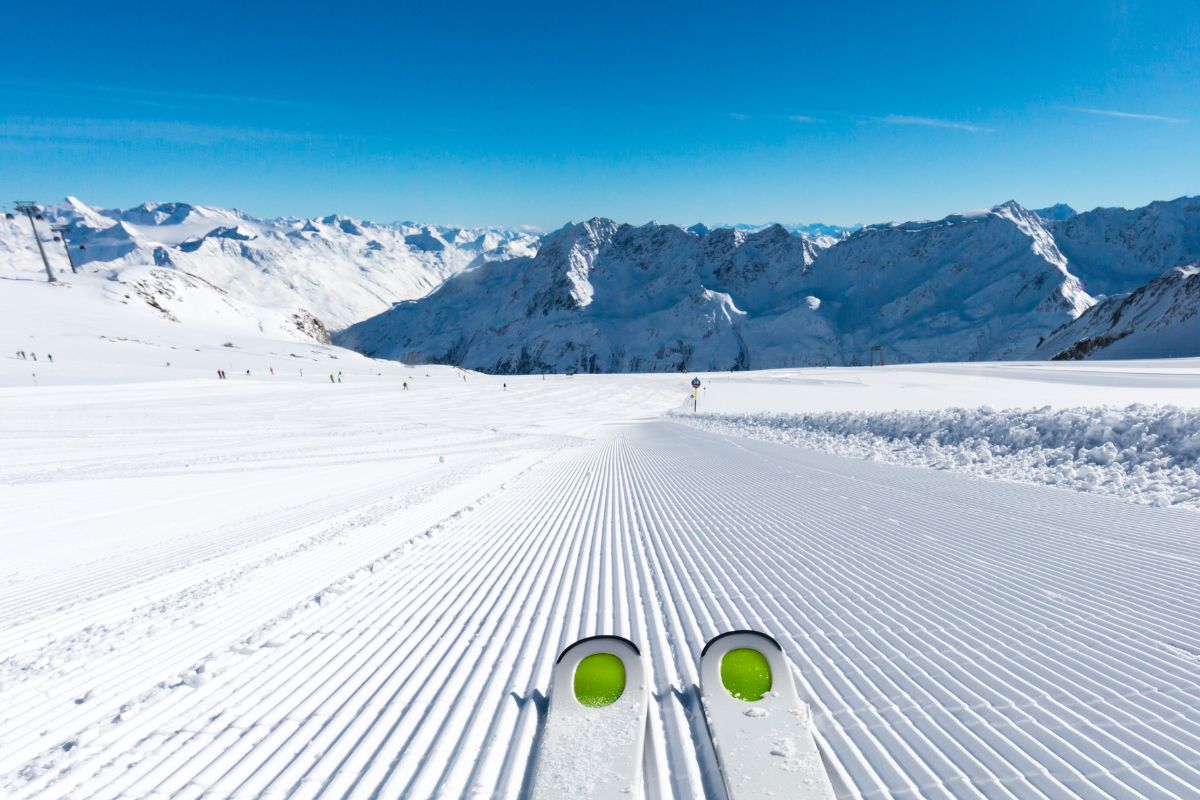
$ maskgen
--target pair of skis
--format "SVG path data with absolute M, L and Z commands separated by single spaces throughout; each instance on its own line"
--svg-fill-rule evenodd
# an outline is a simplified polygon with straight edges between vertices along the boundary
M 743 630 L 721 634 L 707 643 L 700 658 L 700 690 L 709 731 L 729 800 L 772 798 L 799 800 L 834 800 L 835 794 L 811 730 L 811 711 L 798 696 L 788 661 L 777 641 L 764 633 Z M 548 718 L 533 784 L 532 800 L 633 798 L 641 796 L 643 751 L 649 706 L 649 676 L 642 654 L 632 642 L 617 636 L 595 636 L 578 641 L 562 652 L 553 670 Z

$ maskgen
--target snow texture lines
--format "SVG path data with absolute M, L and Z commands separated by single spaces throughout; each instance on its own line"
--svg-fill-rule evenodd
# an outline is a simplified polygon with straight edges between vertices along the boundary
M 138 695 L 132 681 L 97 698 L 107 715 L 84 718 L 63 740 L 17 764 L 7 758 L 0 787 L 16 797 L 520 797 L 529 787 L 554 659 L 565 644 L 604 632 L 629 637 L 646 653 L 652 693 L 645 771 L 647 797 L 724 797 L 696 691 L 698 654 L 709 637 L 745 626 L 773 633 L 795 666 L 799 693 L 811 706 L 824 754 L 853 797 L 880 798 L 1194 798 L 1200 785 L 1200 551 L 1195 510 L 1135 506 L 1116 499 L 853 460 L 657 422 L 611 427 L 590 444 L 565 447 L 429 530 L 419 543 L 361 563 L 314 601 L 255 628 L 245 616 L 241 644 L 216 654 L 188 679 Z M 5 716 L 53 707 L 74 714 L 91 704 L 39 696 L 32 678 L 10 677 L 0 691 L 21 703 Z M 6 743 L 37 724 L 28 717 L 5 728 Z M 299 586 L 282 578 L 262 591 L 286 594 Z

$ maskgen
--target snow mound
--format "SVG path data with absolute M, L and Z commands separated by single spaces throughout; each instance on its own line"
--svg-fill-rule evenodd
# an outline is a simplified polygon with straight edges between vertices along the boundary
M 674 420 L 716 432 L 785 443 L 840 455 L 1059 487 L 1116 496 L 1142 504 L 1200 507 L 1200 409 L 1137 404 L 1123 408 L 1101 407 L 1059 409 L 1007 410 L 953 408 L 933 411 L 829 412 L 802 414 L 705 415 L 674 415 Z

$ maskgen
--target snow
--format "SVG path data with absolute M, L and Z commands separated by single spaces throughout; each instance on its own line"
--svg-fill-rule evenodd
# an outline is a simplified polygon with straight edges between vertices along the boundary
M 1068 268 L 1043 220 L 1012 202 L 976 214 L 951 216 L 939 221 L 867 227 L 830 246 L 820 246 L 777 225 L 755 231 L 716 229 L 701 236 L 670 225 L 629 226 L 597 218 L 549 233 L 532 259 L 483 264 L 474 272 L 450 277 L 440 289 L 416 302 L 397 306 L 339 332 L 337 342 L 373 356 L 458 365 L 489 372 L 524 373 L 571 369 L 589 372 L 710 370 L 867 363 L 875 346 L 892 362 L 974 360 L 1029 357 L 1049 331 L 1076 318 L 1093 303 Z
M 715 634 L 742 626 L 768 631 L 783 645 L 825 759 L 852 796 L 1186 797 L 1200 781 L 1200 596 L 1196 509 L 1147 507 L 1116 497 L 885 463 L 699 430 L 662 419 L 688 399 L 690 375 L 499 377 L 369 360 L 338 348 L 311 346 L 312 370 L 265 370 L 268 360 L 296 343 L 261 337 L 232 350 L 210 342 L 205 324 L 173 323 L 144 304 L 103 301 L 111 338 L 141 331 L 129 349 L 84 334 L 97 319 L 36 329 L 36 347 L 60 350 L 38 387 L 23 379 L 28 363 L 0 358 L 0 502 L 5 510 L 0 577 L 0 789 L 6 797 L 522 796 L 533 772 L 554 658 L 571 641 L 600 632 L 630 637 L 646 655 L 651 697 L 644 779 L 646 797 L 724 797 L 696 692 L 699 649 Z M 856 436 L 913 435 L 940 424 L 947 454 L 973 438 L 1014 454 L 1075 446 L 1100 470 L 1169 461 L 1194 471 L 1200 362 L 985 364 L 702 374 L 701 411 L 838 421 Z M 22 308 L 41 314 L 31 297 L 90 291 L 23 283 Z M 218 354 L 237 361 L 224 382 L 209 369 Z M 178 336 L 171 370 L 158 364 Z M 328 382 L 329 364 L 345 372 L 343 384 Z
M 241 211 L 181 203 L 146 203 L 129 210 L 93 208 L 73 197 L 47 207 L 40 228 L 43 239 L 50 240 L 49 224 L 70 224 L 68 235 L 78 267 L 86 273 L 121 274 L 124 270 L 152 265 L 185 272 L 214 284 L 244 304 L 270 308 L 290 315 L 301 309 L 321 320 L 331 331 L 387 309 L 393 301 L 423 296 L 453 273 L 493 259 L 527 256 L 536 251 L 537 237 L 521 231 L 498 229 L 464 229 L 404 223 L 385 225 L 334 215 L 312 220 L 255 218 Z M 0 219 L 0 276 L 37 278 L 44 271 L 26 218 Z M 44 242 L 54 269 L 67 272 L 66 256 L 60 242 Z
M 1110 494 L 1153 505 L 1180 504 L 1200 508 L 1200 410 L 1136 405 L 1125 408 L 1017 409 L 952 409 L 939 411 L 839 412 L 800 415 L 780 414 L 679 416 L 703 429 L 808 447 L 836 454 Z
M 546 725 L 546 699 L 556 655 L 581 636 L 615 633 L 636 643 L 645 657 L 650 698 L 643 781 L 646 798 L 725 797 L 697 692 L 699 650 L 718 632 L 760 628 L 780 641 L 841 797 L 1190 797 L 1200 783 L 1200 547 L 1195 504 L 1200 360 L 972 363 L 701 374 L 700 415 L 686 415 L 692 373 L 504 377 L 375 359 L 320 341 L 320 327 L 284 303 L 167 264 L 99 264 L 49 285 L 20 251 L 0 264 L 0 708 L 0 795 L 7 797 L 526 797 Z M 754 312 L 755 293 L 694 283 L 680 301 L 721 327 Z M 609 278 L 628 288 L 653 256 L 606 264 L 580 252 L 572 282 L 552 283 L 547 304 Z M 812 254 L 802 240 L 773 230 L 707 234 L 711 246 Z M 151 205 L 118 221 L 132 241 L 154 220 L 213 221 L 195 207 Z M 477 265 L 439 291 L 463 303 L 475 284 L 494 292 L 509 273 Z M 295 222 L 297 235 L 352 236 L 367 223 L 331 218 Z M 1036 241 L 996 214 L 959 225 L 999 225 L 1033 259 Z M 798 311 L 813 318 L 839 301 L 837 292 L 813 293 Z M 676 234 L 649 227 L 624 232 L 633 246 Z M 473 233 L 429 227 L 429 233 L 452 247 Z M 615 299 L 595 290 L 588 309 L 618 311 Z M 214 224 L 264 238 L 249 219 Z M 651 293 L 628 301 L 670 317 Z
M 1036 351 L 1036 355 L 1056 359 L 1115 359 L 1180 357 L 1195 354 L 1200 340 L 1200 265 L 1182 265 L 1169 270 L 1135 291 L 1106 298 L 1076 320 L 1052 331 Z
M 1098 208 L 1051 224 L 1050 229 L 1061 250 L 1071 263 L 1071 272 L 1080 277 L 1091 294 L 1114 294 L 1133 290 L 1172 268 L 1200 260 L 1200 197 L 1183 197 L 1170 201 L 1158 201 L 1138 209 Z

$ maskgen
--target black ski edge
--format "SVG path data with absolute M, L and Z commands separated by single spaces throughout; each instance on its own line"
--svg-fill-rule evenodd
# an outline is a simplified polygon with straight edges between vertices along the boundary
M 568 652 L 574 648 L 584 643 L 597 640 L 613 640 L 621 642 L 632 648 L 635 654 L 639 657 L 641 656 L 639 648 L 630 640 L 620 636 L 602 634 L 587 637 L 578 640 L 563 650 L 556 660 L 556 663 L 560 663 Z
M 741 629 L 724 632 L 718 635 L 709 640 L 701 651 L 701 659 L 711 646 L 718 641 L 726 637 L 738 634 L 751 634 L 766 640 L 772 644 L 778 651 L 783 652 L 783 648 L 773 637 L 760 631 L 749 629 Z

